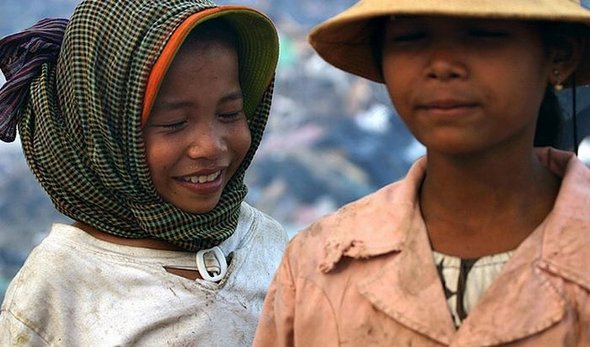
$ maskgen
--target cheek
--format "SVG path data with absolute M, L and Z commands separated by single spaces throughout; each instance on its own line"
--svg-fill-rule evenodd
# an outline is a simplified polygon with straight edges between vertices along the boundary
M 162 172 L 164 172 L 168 169 L 170 160 L 174 158 L 174 154 L 169 149 L 173 147 L 172 141 L 165 141 L 152 138 L 144 138 L 145 144 L 146 163 L 148 167 L 152 181 L 157 182 Z
M 236 141 L 237 152 L 241 154 L 239 154 L 240 159 L 240 163 L 243 160 L 247 153 L 250 148 L 252 141 L 251 134 L 249 128 L 248 129 L 247 125 L 245 130 L 240 132 L 239 136 L 237 136 Z
M 403 111 L 410 97 L 409 94 L 412 90 L 410 86 L 414 83 L 413 80 L 419 75 L 412 65 L 403 63 L 397 59 L 389 58 L 386 56 L 383 61 L 383 74 L 386 87 L 391 100 L 394 104 L 394 106 L 398 112 Z M 403 69 L 395 68 L 399 66 L 404 66 Z
M 411 116 L 413 111 L 412 106 L 412 88 L 409 88 L 411 82 L 409 81 L 400 83 L 401 79 L 396 78 L 389 81 L 387 81 L 386 88 L 392 105 L 395 111 L 406 125 L 409 125 L 406 118 Z
M 251 134 L 247 124 L 245 121 L 243 126 L 233 128 L 229 135 L 231 151 L 233 153 L 232 164 L 233 169 L 232 175 L 237 171 L 247 154 L 250 148 L 252 142 L 251 138 Z
M 488 81 L 490 86 L 494 86 L 494 94 L 489 98 L 494 98 L 495 102 L 505 108 L 504 113 L 514 113 L 517 115 L 525 115 L 529 114 L 536 117 L 538 110 L 538 105 L 540 105 L 546 89 L 547 81 L 546 82 L 547 68 L 535 61 L 531 61 L 527 64 L 524 64 L 515 62 L 512 67 L 504 73 L 508 78 L 497 78 L 498 75 L 490 76 Z M 528 100 L 524 103 L 520 101 Z

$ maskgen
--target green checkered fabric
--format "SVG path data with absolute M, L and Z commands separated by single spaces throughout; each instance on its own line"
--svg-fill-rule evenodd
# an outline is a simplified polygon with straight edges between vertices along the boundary
M 19 132 L 28 163 L 40 183 L 50 196 L 56 208 L 67 216 L 109 233 L 128 238 L 158 238 L 191 251 L 207 248 L 217 244 L 231 236 L 237 224 L 240 205 L 248 191 L 242 179 L 261 140 L 269 112 L 272 94 L 272 83 L 267 89 L 254 113 L 249 116 L 252 145 L 242 165 L 226 187 L 218 206 L 209 213 L 198 215 L 187 213 L 162 200 L 151 182 L 145 156 L 140 117 L 142 111 L 143 95 L 151 69 L 170 35 L 191 14 L 217 5 L 207 0 L 88 0 L 81 3 L 76 9 L 67 28 L 57 64 L 44 64 L 40 75 L 32 81 L 29 102 L 22 107 L 23 117 L 19 124 Z M 248 94 L 248 86 L 242 86 L 246 98 Z

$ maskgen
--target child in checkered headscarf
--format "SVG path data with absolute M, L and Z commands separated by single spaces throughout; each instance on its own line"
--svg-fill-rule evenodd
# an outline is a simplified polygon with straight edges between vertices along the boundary
M 69 20 L 47 19 L 21 33 L 0 40 L 0 66 L 8 80 L 0 91 L 0 140 L 14 141 L 17 127 L 27 162 L 58 210 L 76 221 L 73 225 L 55 224 L 47 238 L 35 248 L 9 287 L 0 314 L 0 344 L 17 344 L 24 339 L 31 345 L 97 345 L 160 344 L 249 345 L 267 286 L 286 241 L 286 233 L 277 222 L 243 201 L 247 191 L 243 178 L 261 139 L 269 112 L 279 43 L 272 22 L 263 14 L 244 6 L 218 6 L 208 1 L 195 0 L 82 1 Z

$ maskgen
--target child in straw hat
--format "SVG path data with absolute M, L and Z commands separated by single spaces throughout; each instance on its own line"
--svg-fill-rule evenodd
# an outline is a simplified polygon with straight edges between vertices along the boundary
M 0 345 L 40 345 L 86 346 L 157 345 L 250 346 L 266 290 L 288 237 L 279 223 L 242 201 L 247 191 L 242 179 L 259 145 L 268 116 L 278 52 L 277 34 L 271 20 L 255 10 L 239 6 L 218 6 L 208 1 L 182 0 L 87 0 L 80 3 L 69 20 L 43 20 L 31 28 L 0 41 L 0 65 L 8 79 L 0 95 L 2 140 L 13 141 L 17 124 L 27 162 L 58 210 L 75 220 L 73 225 L 55 224 L 47 238 L 34 250 L 8 288 L 0 315 Z
M 554 86 L 590 83 L 590 61 L 588 51 L 590 10 L 578 1 L 564 0 L 435 1 L 431 0 L 362 0 L 349 9 L 313 29 L 309 40 L 318 53 L 334 66 L 370 80 L 385 83 L 395 109 L 416 138 L 426 147 L 427 155 L 417 160 L 404 178 L 318 221 L 292 239 L 266 298 L 254 346 L 495 346 L 590 346 L 590 238 L 590 171 L 574 154 L 545 146 L 554 142 L 558 117 Z

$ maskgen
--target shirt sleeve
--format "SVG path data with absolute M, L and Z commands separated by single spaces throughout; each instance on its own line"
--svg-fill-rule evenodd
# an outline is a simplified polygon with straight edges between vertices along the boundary
M 289 262 L 289 252 L 287 250 L 271 283 L 265 299 L 262 312 L 257 329 L 253 345 L 255 347 L 279 347 L 294 346 L 294 319 L 295 297 L 295 286 Z
M 0 312 L 0 346 L 28 346 L 32 347 L 39 346 L 49 346 L 49 344 L 34 331 L 10 312 L 5 310 Z

